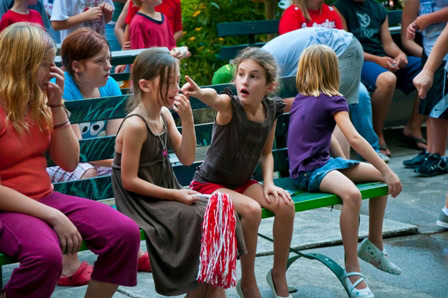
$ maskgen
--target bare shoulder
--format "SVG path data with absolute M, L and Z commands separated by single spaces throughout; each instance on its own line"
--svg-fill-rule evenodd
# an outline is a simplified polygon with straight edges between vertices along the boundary
M 141 135 L 141 134 L 146 135 L 146 129 L 147 131 L 146 125 L 143 119 L 139 117 L 135 116 L 134 117 L 130 117 L 124 120 L 123 119 L 124 123 L 122 125 L 121 132 L 126 133 L 133 133 Z

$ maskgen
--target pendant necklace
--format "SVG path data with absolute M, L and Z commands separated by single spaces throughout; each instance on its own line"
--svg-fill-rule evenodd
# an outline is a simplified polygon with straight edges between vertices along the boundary
M 157 134 L 158 137 L 162 146 L 163 152 L 162 154 L 164 158 L 168 156 L 167 146 L 166 146 L 167 144 L 163 142 L 162 138 L 161 138 L 160 134 Z M 156 130 L 152 125 L 150 121 L 148 121 L 149 126 L 153 129 L 153 134 L 155 134 Z M 144 113 L 147 118 L 150 119 L 147 114 L 143 107 L 141 105 L 140 107 L 141 109 Z M 161 116 L 162 118 L 162 122 L 163 130 L 164 130 L 166 134 L 166 131 L 165 124 L 163 120 L 163 116 Z

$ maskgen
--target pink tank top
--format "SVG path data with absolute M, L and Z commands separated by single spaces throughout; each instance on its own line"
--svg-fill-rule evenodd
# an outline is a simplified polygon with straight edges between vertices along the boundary
M 50 194 L 53 190 L 53 186 L 46 171 L 47 162 L 45 154 L 49 147 L 51 139 L 51 134 L 47 131 L 41 131 L 38 125 L 34 123 L 29 123 L 29 132 L 25 131 L 22 135 L 19 135 L 11 123 L 6 121 L 6 113 L 0 105 L 0 184 L 15 190 L 34 199 L 38 200 Z

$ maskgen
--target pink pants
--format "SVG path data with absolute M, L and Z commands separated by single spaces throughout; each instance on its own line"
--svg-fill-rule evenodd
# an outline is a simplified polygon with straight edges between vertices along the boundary
M 140 245 L 139 227 L 132 220 L 105 204 L 89 200 L 54 192 L 41 200 L 41 203 L 59 210 L 67 216 L 77 228 L 90 250 L 98 255 L 91 278 L 96 281 L 135 287 L 137 283 L 137 256 Z M 57 234 L 47 223 L 39 219 L 25 214 L 8 212 L 0 212 L 0 251 L 15 258 L 20 262 L 20 266 L 13 270 L 11 278 L 4 288 L 8 297 L 50 297 L 62 270 L 62 254 Z

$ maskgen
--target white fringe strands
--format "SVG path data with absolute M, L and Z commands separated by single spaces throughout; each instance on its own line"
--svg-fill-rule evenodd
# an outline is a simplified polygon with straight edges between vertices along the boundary
M 234 211 L 234 207 L 229 195 L 218 192 L 216 192 L 209 200 L 205 213 L 202 228 L 202 234 L 200 260 L 199 271 L 197 279 L 200 282 L 209 284 L 215 287 L 224 288 L 234 287 L 236 284 L 236 271 L 237 245 L 235 233 L 236 221 Z

